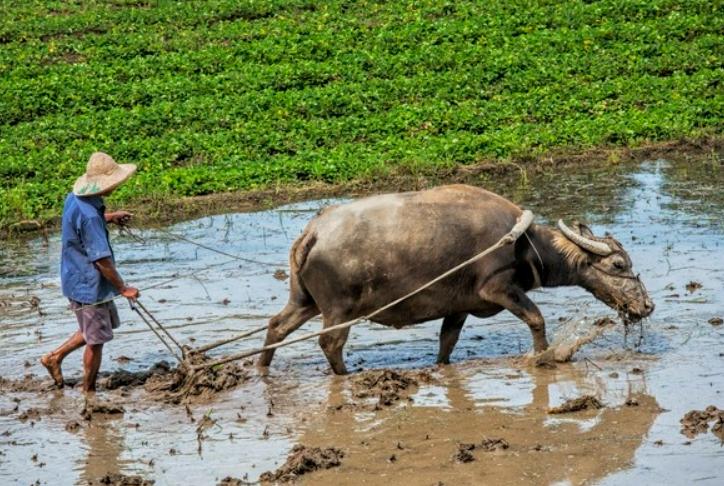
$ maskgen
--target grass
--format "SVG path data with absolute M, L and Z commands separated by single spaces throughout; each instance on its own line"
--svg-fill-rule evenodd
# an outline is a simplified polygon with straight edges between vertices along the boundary
M 384 177 L 398 170 L 437 170 L 486 160 L 501 163 L 558 150 L 624 146 L 718 134 L 722 129 L 723 99 L 724 19 L 716 2 L 656 0 L 546 1 L 513 0 L 408 2 L 271 0 L 173 2 L 0 0 L 0 228 L 24 219 L 46 219 L 59 214 L 64 196 L 94 150 L 108 151 L 119 162 L 137 162 L 140 173 L 113 196 L 117 204 L 150 197 L 156 199 L 303 184 L 309 181 L 340 182 Z

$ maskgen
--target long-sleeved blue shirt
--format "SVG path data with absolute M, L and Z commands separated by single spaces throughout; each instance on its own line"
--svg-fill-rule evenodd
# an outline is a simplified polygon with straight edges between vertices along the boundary
M 79 197 L 71 193 L 66 197 L 62 219 L 62 231 L 61 280 L 63 294 L 70 299 L 83 304 L 92 304 L 109 298 L 119 294 L 111 282 L 104 278 L 93 262 L 108 257 L 113 258 L 113 252 L 109 240 L 104 214 L 105 210 L 103 199 L 98 196 Z

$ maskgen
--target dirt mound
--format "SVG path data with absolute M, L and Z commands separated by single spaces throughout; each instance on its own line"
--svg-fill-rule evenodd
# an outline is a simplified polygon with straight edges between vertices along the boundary
M 382 370 L 371 370 L 360 373 L 352 377 L 352 394 L 354 398 L 363 399 L 375 397 L 377 401 L 375 408 L 388 407 L 403 399 L 408 399 L 414 390 L 422 383 L 431 383 L 435 381 L 431 374 L 427 371 L 397 371 L 386 369 Z
M 91 420 L 94 414 L 117 415 L 125 413 L 125 409 L 121 406 L 106 402 L 98 401 L 88 399 L 85 403 L 83 410 L 81 412 L 81 416 L 86 420 Z
M 339 466 L 344 455 L 343 451 L 332 447 L 323 449 L 316 447 L 307 447 L 303 445 L 296 445 L 292 450 L 285 463 L 274 472 L 267 471 L 260 476 L 259 481 L 263 483 L 280 482 L 290 482 L 295 480 L 300 476 L 321 469 L 327 469 Z
M 121 369 L 113 372 L 99 379 L 98 386 L 103 389 L 109 390 L 113 390 L 125 387 L 134 387 L 144 385 L 151 377 L 159 375 L 165 375 L 171 371 L 171 367 L 167 361 L 160 361 L 146 370 L 135 372 L 131 372 Z
M 149 377 L 145 384 L 146 391 L 150 393 L 152 398 L 169 403 L 178 403 L 190 397 L 197 397 L 203 400 L 212 398 L 218 393 L 235 387 L 249 379 L 249 373 L 243 366 L 236 363 L 228 363 L 224 365 L 208 368 L 190 375 L 185 369 L 177 368 L 162 374 L 155 374 Z M 191 355 L 189 359 L 190 365 L 199 365 L 211 359 L 202 354 Z
M 29 374 L 20 379 L 13 379 L 0 377 L 0 391 L 7 392 L 45 392 L 55 387 L 51 379 L 42 379 L 33 374 Z
M 559 414 L 570 413 L 588 409 L 599 409 L 605 407 L 595 396 L 589 395 L 585 395 L 577 398 L 568 400 L 561 405 L 557 407 L 550 408 L 548 411 L 549 414 Z
M 724 410 L 718 409 L 716 406 L 712 405 L 702 411 L 698 410 L 692 410 L 686 413 L 680 421 L 682 425 L 681 433 L 689 438 L 692 438 L 701 433 L 705 433 L 709 428 L 709 422 L 714 422 L 711 428 L 712 433 L 717 436 L 720 440 L 724 441 Z
M 136 475 L 131 476 L 118 473 L 110 473 L 98 479 L 89 481 L 87 486 L 152 486 L 156 482 L 153 480 L 148 480 Z
M 245 482 L 244 480 L 228 476 L 228 477 L 223 478 L 217 485 L 218 486 L 242 486 L 250 484 L 254 484 L 253 483 Z
M 478 450 L 489 452 L 508 449 L 510 447 L 508 442 L 504 439 L 500 438 L 484 438 L 479 444 L 473 443 L 459 443 L 457 452 L 453 456 L 454 461 L 460 463 L 474 462 L 475 458 L 471 451 Z

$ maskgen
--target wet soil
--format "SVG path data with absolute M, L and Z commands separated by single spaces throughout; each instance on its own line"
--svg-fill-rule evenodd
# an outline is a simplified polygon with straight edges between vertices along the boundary
M 284 464 L 280 468 L 273 472 L 268 471 L 261 474 L 259 479 L 262 484 L 267 483 L 281 482 L 284 483 L 297 481 L 302 475 L 319 470 L 332 468 L 340 466 L 345 453 L 341 450 L 333 447 L 322 448 L 316 447 L 307 447 L 303 445 L 296 445 L 292 450 Z
M 689 438 L 693 438 L 697 435 L 708 431 L 711 421 L 711 432 L 724 442 L 724 410 L 718 409 L 715 405 L 710 405 L 704 410 L 692 410 L 686 413 L 680 421 L 682 425 L 681 433 Z
M 590 222 L 596 234 L 610 231 L 624 244 L 658 308 L 649 320 L 625 329 L 610 310 L 579 289 L 545 289 L 528 294 L 545 316 L 552 349 L 574 349 L 569 359 L 536 368 L 523 358 L 531 346 L 527 326 L 505 312 L 488 319 L 468 318 L 449 366 L 432 368 L 438 348 L 439 321 L 396 331 L 366 322 L 354 327 L 344 353 L 349 369 L 365 371 L 344 377 L 332 376 L 316 341 L 306 341 L 278 350 L 268 374 L 261 375 L 244 363 L 230 373 L 212 373 L 177 406 L 178 391 L 193 388 L 171 366 L 150 371 L 156 363 L 173 359 L 122 301 L 118 304 L 123 324 L 106 348 L 99 398 L 125 409 L 123 414 L 96 413 L 89 422 L 80 417 L 84 397 L 77 386 L 55 391 L 36 359 L 62 342 L 77 327 L 57 284 L 58 236 L 2 247 L 0 265 L 13 270 L 0 280 L 0 297 L 37 295 L 43 315 L 26 305 L 11 313 L 0 313 L 0 450 L 0 484 L 56 484 L 58 476 L 82 486 L 116 472 L 155 480 L 160 484 L 215 484 L 227 477 L 254 484 L 262 471 L 278 471 L 295 445 L 345 451 L 338 466 L 304 473 L 294 482 L 325 486 L 351 483 L 430 484 L 595 484 L 610 485 L 651 484 L 663 476 L 672 484 L 718 485 L 724 482 L 719 418 L 707 418 L 707 431 L 690 439 L 680 434 L 686 412 L 719 403 L 724 393 L 723 328 L 709 320 L 720 316 L 724 284 L 722 174 L 710 159 L 638 166 L 614 165 L 599 173 L 529 173 L 525 183 L 518 173 L 493 180 L 486 171 L 469 175 L 479 185 L 504 194 L 536 212 L 538 222 L 578 219 Z M 339 201 L 317 201 L 259 213 L 212 217 L 177 225 L 172 231 L 257 262 L 229 261 L 152 230 L 141 232 L 144 244 L 125 235 L 112 235 L 124 278 L 144 288 L 144 302 L 183 344 L 201 345 L 258 327 L 283 307 L 289 282 L 273 275 L 286 267 L 288 246 L 321 206 Z M 547 410 L 563 406 L 568 398 L 594 395 L 606 407 L 551 415 Z M 258 346 L 264 335 L 210 353 L 209 359 Z M 80 353 L 74 353 L 62 364 L 69 378 L 82 375 Z M 503 439 L 509 447 L 486 451 L 483 438 Z M 454 457 L 462 447 L 474 460 L 460 464 Z M 21 422 L 17 417 L 33 408 L 40 416 Z M 322 326 L 316 318 L 297 334 Z M 703 284 L 692 293 L 684 289 L 691 281 Z
M 506 450 L 511 446 L 505 439 L 499 438 L 485 438 L 479 443 L 462 443 L 458 444 L 456 452 L 453 457 L 454 460 L 459 463 L 465 463 L 474 461 L 475 457 L 472 451 L 480 451 L 491 452 L 499 450 Z
M 248 361 L 243 364 L 232 363 L 211 367 L 192 373 L 185 368 L 178 367 L 168 372 L 153 374 L 145 381 L 145 389 L 153 399 L 176 404 L 193 399 L 204 400 L 208 401 L 220 393 L 234 388 L 247 381 L 250 375 L 248 368 L 253 364 Z M 188 365 L 197 366 L 211 360 L 207 356 L 200 354 L 194 354 L 189 357 Z
M 431 384 L 436 381 L 431 373 L 426 370 L 401 370 L 397 371 L 388 369 L 372 370 L 359 373 L 350 377 L 353 399 L 374 399 L 373 409 L 378 409 L 391 406 L 402 400 L 411 400 L 410 396 L 418 389 L 421 384 Z M 361 403 L 356 401 L 354 405 L 361 406 Z
M 145 479 L 140 476 L 132 475 L 126 475 L 118 473 L 114 473 L 112 474 L 108 474 L 94 481 L 89 481 L 87 486 L 151 486 L 155 484 L 155 481 Z
M 599 409 L 605 407 L 597 397 L 590 395 L 586 395 L 584 396 L 568 400 L 559 406 L 548 409 L 548 414 L 563 414 L 576 412 L 591 409 Z

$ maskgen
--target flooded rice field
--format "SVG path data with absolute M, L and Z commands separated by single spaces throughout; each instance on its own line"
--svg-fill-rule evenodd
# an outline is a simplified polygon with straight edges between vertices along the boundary
M 55 391 L 37 360 L 71 334 L 77 325 L 58 286 L 59 236 L 20 242 L 3 242 L 0 255 L 0 407 L 0 484 L 147 484 L 117 475 L 140 476 L 159 485 L 192 484 L 205 485 L 284 481 L 291 478 L 309 484 L 465 485 L 470 484 L 724 484 L 723 413 L 713 410 L 688 417 L 684 433 L 680 422 L 689 411 L 724 406 L 724 174 L 716 161 L 654 161 L 575 173 L 480 179 L 474 183 L 504 195 L 535 212 L 538 223 L 577 219 L 590 222 L 595 233 L 612 232 L 628 251 L 657 308 L 652 316 L 626 333 L 619 324 L 577 353 L 572 363 L 542 368 L 525 367 L 517 358 L 532 346 L 528 327 L 506 312 L 489 319 L 468 319 L 449 366 L 434 367 L 440 323 L 432 322 L 398 330 L 365 322 L 354 327 L 344 353 L 352 375 L 333 377 L 315 339 L 279 349 L 266 377 L 242 363 L 243 377 L 226 391 L 178 405 L 155 400 L 143 385 L 114 386 L 98 394 L 118 410 L 82 416 L 85 401 L 78 387 Z M 181 342 L 195 347 L 264 325 L 284 305 L 287 295 L 287 248 L 319 208 L 336 201 L 320 200 L 259 212 L 208 217 L 163 229 L 111 235 L 119 267 L 128 282 L 142 288 L 142 302 Z M 103 373 L 141 372 L 163 360 L 173 365 L 173 358 L 125 302 L 117 301 L 123 324 L 104 351 Z M 617 315 L 581 289 L 561 288 L 530 292 L 547 320 L 548 337 L 556 339 L 590 329 L 596 319 Z M 216 357 L 261 346 L 263 333 L 209 353 Z M 76 352 L 63 363 L 65 376 L 77 379 L 81 374 L 81 354 Z M 587 394 L 595 398 L 577 404 L 584 409 L 554 415 L 550 409 Z M 238 261 L 173 237 L 178 235 L 247 259 Z M 291 337 L 319 329 L 322 323 L 314 318 Z

